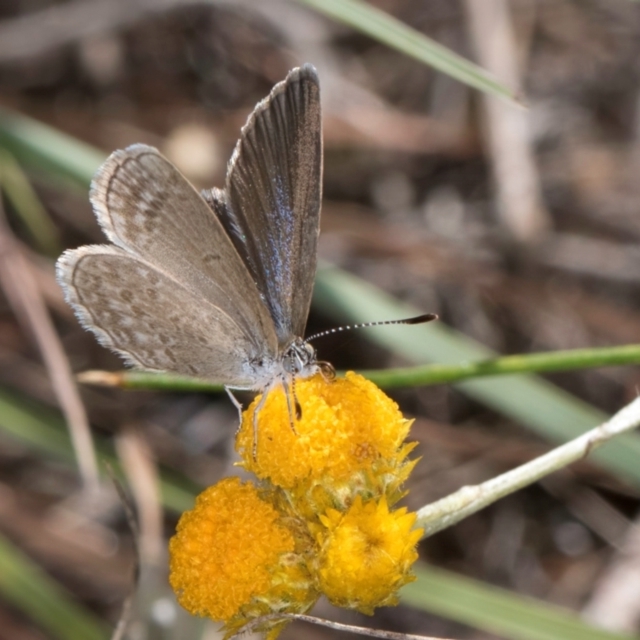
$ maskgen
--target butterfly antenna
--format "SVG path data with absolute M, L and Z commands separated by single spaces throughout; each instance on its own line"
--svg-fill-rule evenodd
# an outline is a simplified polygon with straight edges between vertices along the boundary
M 318 338 L 337 333 L 350 330 L 385 325 L 396 325 L 400 324 L 407 325 L 423 324 L 438 319 L 437 314 L 430 313 L 410 318 L 395 320 L 380 321 L 361 323 L 350 325 L 346 325 L 337 327 L 317 333 L 305 339 L 304 343 L 307 343 Z

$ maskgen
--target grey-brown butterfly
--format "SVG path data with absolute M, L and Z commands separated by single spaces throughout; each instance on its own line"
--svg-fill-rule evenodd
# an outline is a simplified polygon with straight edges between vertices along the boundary
M 322 179 L 322 135 L 318 77 L 314 68 L 308 64 L 291 71 L 254 110 L 243 129 L 229 164 L 225 188 L 198 192 L 180 172 L 154 148 L 138 144 L 113 153 L 95 175 L 89 196 L 99 223 L 112 244 L 86 246 L 65 252 L 57 262 L 57 278 L 83 326 L 93 332 L 101 343 L 122 355 L 128 363 L 145 369 L 176 372 L 219 382 L 230 388 L 261 390 L 279 382 L 309 376 L 321 369 L 312 347 L 302 337 L 309 310 L 316 266 Z

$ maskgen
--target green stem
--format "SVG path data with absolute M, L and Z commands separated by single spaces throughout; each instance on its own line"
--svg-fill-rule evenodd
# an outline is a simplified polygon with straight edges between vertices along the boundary
M 382 388 L 388 389 L 392 388 L 422 386 L 451 383 L 477 377 L 531 373 L 545 373 L 608 366 L 640 364 L 640 344 L 605 348 L 590 348 L 510 356 L 455 365 L 441 365 L 437 364 L 379 370 L 364 370 L 361 374 Z M 198 379 L 166 373 L 155 373 L 140 371 L 128 371 L 114 372 L 91 371 L 80 375 L 79 380 L 84 383 L 133 389 L 190 392 L 218 392 L 223 389 L 222 385 Z
M 428 365 L 380 370 L 360 371 L 361 374 L 383 388 L 422 386 L 457 382 L 471 378 L 524 373 L 545 373 L 608 366 L 618 366 L 632 364 L 640 364 L 640 345 L 626 345 L 617 347 L 597 348 L 589 348 L 509 356 L 454 365 Z

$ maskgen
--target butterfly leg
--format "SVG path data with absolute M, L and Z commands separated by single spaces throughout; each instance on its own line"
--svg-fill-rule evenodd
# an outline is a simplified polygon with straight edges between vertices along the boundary
M 264 404 L 266 400 L 268 393 L 269 389 L 265 389 L 254 411 L 253 416 L 253 449 L 252 453 L 254 461 L 256 460 L 257 456 L 258 434 L 258 415 Z
M 242 423 L 242 417 L 243 407 L 242 405 L 233 394 L 229 387 L 225 386 L 225 390 L 231 401 L 237 410 L 239 415 L 239 422 L 238 426 L 236 430 L 236 437 L 240 430 Z

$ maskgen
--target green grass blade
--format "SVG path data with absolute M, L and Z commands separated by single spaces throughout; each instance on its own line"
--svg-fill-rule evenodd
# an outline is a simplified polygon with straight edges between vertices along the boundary
M 52 257 L 57 257 L 61 251 L 58 230 L 21 168 L 12 155 L 5 149 L 0 148 L 0 187 L 4 192 L 12 205 L 35 245 L 41 252 Z
M 0 535 L 0 593 L 5 601 L 10 603 L 48 632 L 48 637 L 64 640 L 105 640 L 111 636 L 106 625 L 92 614 L 71 599 L 65 590 L 8 539 Z
M 27 446 L 41 455 L 58 460 L 74 468 L 76 464 L 74 452 L 65 424 L 61 416 L 56 412 L 38 407 L 32 402 L 27 402 L 0 388 L 0 431 Z M 192 508 L 195 495 L 199 492 L 199 488 L 183 478 L 164 469 L 161 473 L 161 495 L 164 506 L 173 511 L 179 513 Z M 108 463 L 120 477 L 120 468 L 112 449 L 107 442 L 96 438 L 96 447 L 102 467 Z
M 458 383 L 456 388 L 554 442 L 565 442 L 606 420 L 606 415 L 550 383 L 531 375 L 507 375 L 492 379 L 476 379 Z M 414 363 L 435 362 L 453 364 L 493 358 L 496 354 L 466 336 L 440 323 L 430 323 L 426 325 L 390 327 L 386 326 L 367 329 L 367 337 Z M 314 294 L 314 303 L 325 311 L 350 323 L 411 317 L 424 311 L 400 303 L 374 286 L 337 268 L 321 268 L 318 273 Z M 618 476 L 640 487 L 640 436 L 628 433 L 595 452 L 593 457 Z
M 401 592 L 401 601 L 429 612 L 473 627 L 491 633 L 515 640 L 638 640 L 638 636 L 619 634 L 594 628 L 582 621 L 576 613 L 495 587 L 441 569 L 419 564 L 415 568 L 417 581 L 405 586 Z
M 0 146 L 5 147 L 22 163 L 28 166 L 33 166 L 66 178 L 82 189 L 86 189 L 97 169 L 107 156 L 97 149 L 40 122 L 4 108 L 0 108 Z
M 6 434 L 26 445 L 33 451 L 68 464 L 75 464 L 75 458 L 68 433 L 60 416 L 51 411 L 47 411 L 36 407 L 34 403 L 29 403 L 20 400 L 5 390 L 0 389 L 0 429 Z
M 379 9 L 359 0 L 298 0 L 314 9 L 367 35 L 452 77 L 469 86 L 489 94 L 515 101 L 514 93 L 485 70 Z

